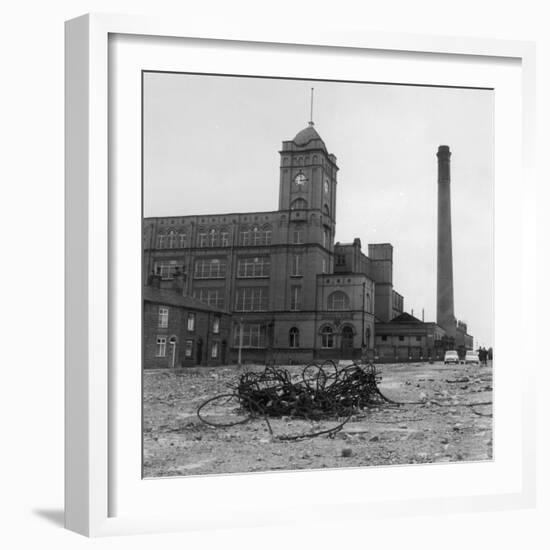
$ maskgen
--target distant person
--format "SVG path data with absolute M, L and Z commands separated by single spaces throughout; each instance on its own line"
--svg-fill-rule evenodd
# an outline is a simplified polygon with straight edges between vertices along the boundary
M 479 353 L 480 364 L 487 365 L 487 350 L 483 347 L 482 347 Z

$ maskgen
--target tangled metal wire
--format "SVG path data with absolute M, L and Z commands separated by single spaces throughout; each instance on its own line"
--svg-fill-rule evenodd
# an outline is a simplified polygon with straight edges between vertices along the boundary
M 383 395 L 377 385 L 377 374 L 374 364 L 352 364 L 339 369 L 334 362 L 329 360 L 321 364 L 311 363 L 304 367 L 300 375 L 292 375 L 288 369 L 268 366 L 261 372 L 246 372 L 241 375 L 237 383 L 229 386 L 233 391 L 215 396 L 205 401 L 198 407 L 197 414 L 201 421 L 211 426 L 220 427 L 227 427 L 243 424 L 255 418 L 263 418 L 272 437 L 281 440 L 297 440 L 314 437 L 325 434 L 331 437 L 341 430 L 352 417 L 366 407 L 383 403 L 398 404 Z M 288 417 L 316 421 L 328 419 L 334 419 L 338 421 L 337 425 L 324 430 L 296 435 L 274 435 L 269 418 Z M 205 417 L 207 408 L 226 405 L 233 401 L 238 403 L 239 414 L 244 417 L 229 423 L 217 423 Z

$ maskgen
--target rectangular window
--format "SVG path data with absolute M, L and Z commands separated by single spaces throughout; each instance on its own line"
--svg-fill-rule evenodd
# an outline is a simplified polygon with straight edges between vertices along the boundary
M 159 357 L 165 357 L 166 355 L 166 346 L 167 338 L 165 337 L 157 337 L 156 346 L 156 356 Z
M 419 342 L 421 341 L 421 337 L 420 336 L 416 336 L 416 341 Z
M 229 244 L 229 233 L 227 232 L 221 232 L 221 246 L 223 247 L 227 247 Z
M 302 274 L 302 258 L 300 254 L 294 254 L 291 259 L 292 264 L 291 265 L 291 275 L 294 276 L 301 276 Z
M 323 245 L 325 248 L 329 248 L 330 244 L 330 230 L 329 232 L 326 228 L 323 232 Z
M 211 358 L 213 359 L 217 359 L 218 357 L 219 348 L 219 344 L 218 342 L 214 342 L 212 343 L 211 354 Z
M 399 341 L 404 341 L 404 336 L 399 336 Z
M 184 272 L 184 264 L 175 260 L 170 261 L 163 261 L 155 262 L 154 266 L 154 270 L 155 274 L 160 275 L 164 279 L 172 279 L 177 272 Z
M 387 335 L 383 335 L 382 337 L 381 335 L 381 340 L 383 341 L 387 341 Z
M 168 308 L 163 307 L 159 307 L 158 314 L 158 324 L 159 328 L 167 328 L 168 326 L 168 318 L 169 312 Z
M 220 318 L 218 317 L 214 317 L 213 324 L 212 332 L 215 334 L 219 334 L 220 330 Z
M 327 273 L 327 263 L 326 259 L 323 258 L 322 261 L 322 272 L 323 274 Z
M 269 277 L 270 273 L 270 257 L 266 256 L 261 257 L 241 258 L 238 262 L 238 276 L 243 278 L 262 277 Z
M 242 348 L 261 348 L 266 347 L 266 329 L 264 325 L 256 324 L 243 323 L 242 328 Z M 236 323 L 234 333 L 234 346 L 237 348 L 241 346 L 241 325 Z
M 161 249 L 165 247 L 165 236 L 163 235 L 159 235 L 157 245 L 158 243 L 158 248 L 162 248 Z
M 201 247 L 206 247 L 207 243 L 208 236 L 207 233 L 199 233 L 198 238 L 198 246 Z
M 302 288 L 299 286 L 291 286 L 291 298 L 290 309 L 293 311 L 297 311 L 301 310 L 302 306 Z
M 179 248 L 185 248 L 186 246 L 186 235 L 185 233 L 181 233 L 180 235 L 179 233 Z
M 188 313 L 187 328 L 188 331 L 194 331 L 195 329 L 195 313 L 190 313 L 192 312 Z
M 200 301 L 213 307 L 220 309 L 225 309 L 225 288 L 196 288 L 193 293 L 194 297 Z
M 268 307 L 268 287 L 253 287 L 251 288 L 241 288 L 237 290 L 235 309 L 238 311 L 266 311 Z
M 191 358 L 193 355 L 193 340 L 189 339 L 190 340 L 186 340 L 185 345 L 185 357 L 187 358 Z
M 195 272 L 194 276 L 196 279 L 217 278 L 225 278 L 226 274 L 227 263 L 226 260 L 218 259 L 195 260 Z
M 293 231 L 293 238 L 292 242 L 295 244 L 302 244 L 303 242 L 303 233 L 304 233 L 303 229 L 299 228 L 295 228 Z

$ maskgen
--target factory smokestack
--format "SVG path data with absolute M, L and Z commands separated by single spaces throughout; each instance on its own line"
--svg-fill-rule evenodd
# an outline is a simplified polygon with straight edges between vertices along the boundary
M 450 193 L 450 150 L 448 146 L 440 145 L 437 153 L 438 161 L 438 228 L 437 251 L 437 322 L 446 332 L 448 336 L 454 338 L 456 333 L 456 321 L 454 313 L 453 267 L 452 256 L 451 198 Z

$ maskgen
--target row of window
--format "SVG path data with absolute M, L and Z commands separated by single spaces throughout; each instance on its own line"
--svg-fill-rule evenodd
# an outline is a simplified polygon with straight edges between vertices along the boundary
M 268 310 L 269 291 L 268 287 L 245 287 L 237 289 L 235 304 L 235 310 L 244 312 L 251 311 L 264 311 Z M 194 293 L 194 297 L 207 304 L 221 309 L 225 307 L 225 292 L 223 288 L 212 288 L 210 289 L 197 289 Z M 328 297 L 327 309 L 330 311 L 348 311 L 350 307 L 349 297 L 342 291 L 334 291 Z M 292 285 L 290 289 L 290 309 L 293 311 L 298 311 L 302 309 L 302 286 L 298 285 Z M 165 329 L 168 325 L 168 318 L 169 310 L 165 307 L 160 307 L 158 326 Z M 188 331 L 194 330 L 194 313 L 188 313 Z M 367 293 L 367 311 L 370 311 L 370 295 Z
M 158 311 L 158 328 L 167 328 L 169 319 L 169 308 L 164 306 L 159 306 Z M 196 315 L 194 312 L 188 312 L 187 317 L 187 330 L 191 332 L 195 331 Z M 212 330 L 213 334 L 219 334 L 220 328 L 220 317 L 214 316 L 212 323 Z
M 262 245 L 269 245 L 272 241 L 272 230 L 271 226 L 267 225 L 262 227 L 254 226 L 250 227 L 246 226 L 241 227 L 239 234 L 239 241 L 241 245 L 246 246 L 253 245 L 257 246 Z M 229 238 L 230 234 L 227 229 L 222 228 L 221 230 L 212 229 L 199 232 L 197 238 L 197 246 L 202 248 L 211 247 L 225 247 L 229 246 Z M 186 248 L 188 246 L 187 233 L 173 230 L 167 233 L 157 235 L 157 248 L 162 249 Z
M 156 342 L 156 357 L 163 358 L 161 357 L 166 357 L 167 351 L 167 344 L 176 345 L 176 341 L 175 337 L 171 337 L 170 342 L 166 336 L 158 336 Z M 194 339 L 189 339 L 185 340 L 184 355 L 185 359 L 192 359 L 194 352 Z M 218 341 L 213 341 L 211 345 L 210 356 L 213 360 L 219 358 L 220 344 Z
M 266 347 L 267 332 L 266 326 L 258 323 L 243 323 L 235 326 L 233 342 L 234 347 L 241 348 L 262 348 Z M 321 348 L 330 349 L 335 347 L 335 333 L 333 328 L 329 326 L 324 326 L 321 331 Z M 296 327 L 292 327 L 288 333 L 288 344 L 290 348 L 296 348 L 300 347 L 300 330 Z M 353 342 L 353 332 L 351 328 L 345 327 L 342 338 L 346 338 Z
M 381 338 L 381 341 L 386 341 L 388 340 L 388 336 L 387 335 L 383 335 L 379 338 Z M 405 336 L 401 335 L 399 335 L 398 338 L 399 341 L 403 341 L 405 340 Z M 415 339 L 418 342 L 420 342 L 422 337 L 420 336 L 416 336 Z
M 239 236 L 239 241 L 242 246 L 260 246 L 272 244 L 272 232 L 271 228 L 246 227 L 240 229 Z M 229 246 L 229 231 L 222 231 L 211 230 L 208 232 L 199 233 L 197 243 L 198 247 L 202 248 L 217 247 L 225 247 Z M 167 234 L 161 234 L 157 236 L 157 249 L 172 249 L 185 248 L 188 246 L 186 233 L 178 233 L 174 231 Z M 291 235 L 291 242 L 294 244 L 304 244 L 305 226 L 299 225 L 293 228 Z M 307 202 L 302 199 L 298 199 L 292 203 L 291 209 L 307 208 Z M 330 245 L 330 231 L 325 229 L 323 235 L 323 246 L 327 249 Z

